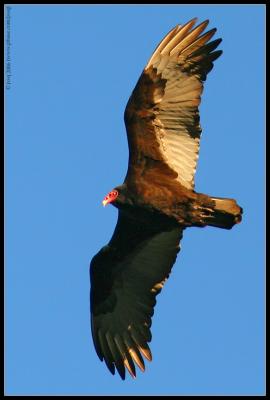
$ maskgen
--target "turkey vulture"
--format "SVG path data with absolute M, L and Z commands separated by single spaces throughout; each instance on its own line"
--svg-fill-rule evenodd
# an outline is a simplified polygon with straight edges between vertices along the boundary
M 149 361 L 153 358 L 148 344 L 151 340 L 151 317 L 153 316 L 156 299 L 169 275 L 180 249 L 179 244 L 185 228 L 195 226 L 200 227 L 211 226 L 229 229 L 241 221 L 242 208 L 232 199 L 214 197 L 194 192 L 194 177 L 198 155 L 201 131 L 198 107 L 203 89 L 203 83 L 213 66 L 213 62 L 222 54 L 222 50 L 216 50 L 222 39 L 209 41 L 217 30 L 213 29 L 203 33 L 209 21 L 207 20 L 194 27 L 197 17 L 185 24 L 174 27 L 164 38 L 154 52 L 143 71 L 127 104 L 124 115 L 129 148 L 128 170 L 123 184 L 113 189 L 103 200 L 103 206 L 110 203 L 118 208 L 118 221 L 111 239 L 93 258 L 90 265 L 91 290 L 90 294 L 91 312 L 91 327 L 94 345 L 99 358 L 104 361 L 112 374 L 117 370 L 123 380 L 127 369 L 132 377 L 136 376 L 135 364 L 144 372 L 145 366 L 143 356 Z

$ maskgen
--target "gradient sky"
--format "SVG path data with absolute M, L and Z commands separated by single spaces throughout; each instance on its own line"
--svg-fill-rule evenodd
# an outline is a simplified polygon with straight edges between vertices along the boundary
M 6 90 L 5 175 L 5 394 L 131 395 L 263 394 L 265 386 L 265 63 L 265 5 L 244 6 L 220 5 L 201 6 L 89 5 L 12 6 L 10 11 L 11 33 L 11 87 Z M 112 376 L 96 356 L 90 333 L 89 310 L 89 263 L 94 254 L 110 240 L 117 218 L 117 211 L 112 205 L 104 209 L 100 203 L 106 193 L 125 179 L 128 153 L 123 116 L 125 105 L 144 66 L 158 43 L 169 30 L 178 23 L 184 23 L 195 16 L 201 20 L 210 19 L 209 28 L 217 27 L 216 38 L 221 37 L 223 54 L 217 61 L 207 80 L 200 109 L 203 132 L 196 181 L 196 191 L 222 197 L 235 197 L 244 210 L 243 222 L 230 231 L 211 228 L 186 230 L 182 242 L 182 248 L 172 273 L 157 301 L 152 328 L 152 363 L 147 362 L 146 372 L 123 382 L 118 375 Z

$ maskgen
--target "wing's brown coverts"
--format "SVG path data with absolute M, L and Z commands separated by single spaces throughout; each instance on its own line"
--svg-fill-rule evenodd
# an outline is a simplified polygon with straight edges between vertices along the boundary
M 125 118 L 129 147 L 129 166 L 125 182 L 130 185 L 154 165 L 171 178 L 178 181 L 188 189 L 193 189 L 201 132 L 198 108 L 203 87 L 203 82 L 213 66 L 213 61 L 220 56 L 221 51 L 214 51 L 221 41 L 221 38 L 207 43 L 215 33 L 215 28 L 203 34 L 208 20 L 193 28 L 196 18 L 182 26 L 178 25 L 168 33 L 156 49 L 145 68 L 128 102 L 125 112 Z M 131 221 L 119 211 L 118 222 L 111 240 L 92 260 L 90 271 L 91 279 L 91 325 L 94 343 L 99 358 L 105 362 L 109 370 L 114 374 L 116 368 L 121 377 L 125 379 L 125 367 L 132 376 L 136 376 L 135 363 L 143 371 L 145 367 L 143 356 L 148 360 L 152 358 L 150 349 L 147 343 L 151 341 L 151 319 L 156 301 L 155 297 L 161 290 L 176 259 L 183 230 L 179 227 L 163 232 L 157 232 L 149 227 L 142 226 Z
M 147 159 L 153 159 L 158 161 L 163 172 L 172 176 L 188 189 L 194 189 L 194 177 L 198 156 L 201 131 L 198 107 L 200 103 L 200 98 L 203 88 L 203 82 L 206 78 L 207 74 L 213 67 L 213 61 L 221 55 L 222 51 L 214 51 L 221 41 L 220 39 L 207 43 L 217 30 L 213 29 L 201 35 L 208 24 L 207 20 L 193 29 L 196 19 L 194 19 L 182 26 L 176 26 L 162 41 L 153 54 L 143 72 L 128 102 L 125 112 L 125 120 L 128 138 L 130 156 L 126 182 L 131 182 L 138 175 L 142 175 L 144 169 L 151 167 Z

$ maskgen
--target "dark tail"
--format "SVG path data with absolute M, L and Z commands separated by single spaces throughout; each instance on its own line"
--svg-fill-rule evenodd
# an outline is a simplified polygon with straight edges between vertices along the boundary
M 207 219 L 207 225 L 209 225 L 225 229 L 230 229 L 236 224 L 241 222 L 242 218 L 243 209 L 238 205 L 234 199 L 230 199 L 213 197 L 210 199 L 215 202 L 215 206 L 210 214 Z

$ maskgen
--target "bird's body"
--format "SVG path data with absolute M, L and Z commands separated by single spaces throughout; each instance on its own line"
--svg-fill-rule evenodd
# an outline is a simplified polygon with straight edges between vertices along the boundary
M 118 222 L 110 242 L 93 257 L 90 267 L 91 291 L 91 324 L 94 343 L 98 355 L 113 374 L 116 368 L 124 380 L 126 367 L 132 376 L 136 375 L 134 362 L 144 371 L 144 364 L 142 355 L 151 360 L 151 352 L 147 344 L 151 339 L 150 327 L 156 295 L 160 292 L 176 259 L 183 230 L 191 226 L 203 227 L 208 225 L 226 229 L 230 229 L 241 220 L 242 210 L 233 199 L 224 199 L 194 192 L 194 177 L 198 155 L 201 130 L 199 123 L 198 107 L 203 87 L 202 83 L 213 66 L 213 61 L 221 55 L 221 51 L 214 51 L 220 42 L 220 39 L 207 43 L 217 30 L 213 29 L 200 36 L 207 25 L 207 20 L 192 30 L 195 19 L 182 26 L 176 26 L 162 41 L 153 54 L 145 68 L 128 102 L 125 112 L 125 118 L 129 147 L 129 162 L 127 174 L 123 184 L 117 187 L 105 197 L 103 204 L 111 203 L 119 209 Z
M 123 212 L 127 217 L 131 219 L 135 218 L 137 222 L 144 224 L 148 223 L 152 225 L 157 223 L 162 225 L 162 222 L 171 226 L 181 226 L 183 229 L 190 226 L 196 226 L 201 227 L 209 225 L 230 229 L 235 223 L 240 222 L 241 214 L 241 210 L 234 199 L 225 199 L 213 197 L 193 191 L 188 190 L 179 183 L 166 180 L 163 182 L 162 177 L 156 175 L 140 178 L 138 185 L 133 183 L 131 188 L 126 184 L 120 186 L 116 188 L 119 194 L 116 200 L 112 204 Z

